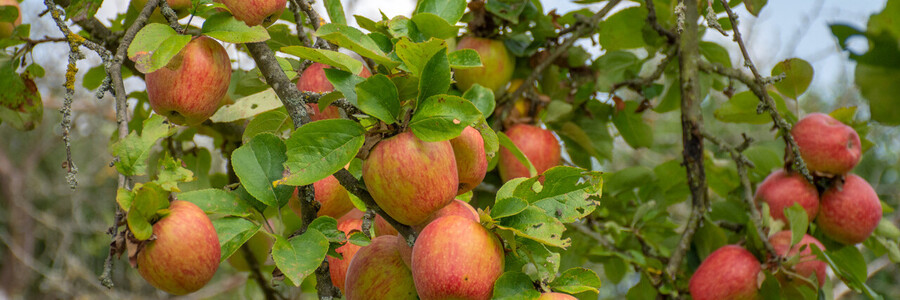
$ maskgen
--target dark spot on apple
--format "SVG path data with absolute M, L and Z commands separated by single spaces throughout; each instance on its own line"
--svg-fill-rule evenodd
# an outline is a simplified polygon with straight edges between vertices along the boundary
M 464 281 L 468 281 L 468 276 L 465 276 L 464 279 Z

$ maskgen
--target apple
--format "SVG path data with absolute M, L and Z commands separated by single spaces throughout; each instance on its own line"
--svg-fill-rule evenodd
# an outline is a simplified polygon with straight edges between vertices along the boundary
M 343 292 L 345 292 L 345 282 L 348 268 L 353 258 L 361 247 L 354 244 L 348 242 L 335 250 L 338 253 L 343 257 L 340 259 L 329 256 L 327 258 L 329 265 L 329 270 L 333 285 L 338 288 Z M 359 218 L 343 218 L 337 225 L 338 229 L 344 233 L 348 239 L 352 231 L 361 231 L 362 220 Z
M 231 255 L 228 259 L 229 264 L 237 270 L 246 272 L 251 270 L 245 251 L 241 248 L 245 248 L 249 249 L 254 259 L 259 266 L 264 265 L 268 257 L 274 242 L 265 232 L 257 232 L 254 236 L 249 239 L 243 246 Z
M 492 90 L 494 93 L 499 95 L 510 81 L 512 77 L 515 66 L 515 61 L 514 57 L 508 50 L 503 41 L 489 39 L 469 36 L 465 36 L 459 41 L 457 46 L 457 50 L 466 49 L 473 49 L 478 53 L 484 66 L 472 68 L 454 70 L 454 76 L 458 86 L 461 91 L 466 91 L 475 83 Z
M 820 173 L 838 175 L 847 173 L 855 167 L 860 160 L 862 154 L 860 138 L 855 130 L 828 115 L 820 113 L 812 113 L 796 123 L 791 132 L 799 148 L 800 153 L 809 170 Z
M 567 294 L 554 292 L 549 292 L 547 293 L 542 293 L 538 300 L 578 300 L 575 297 Z
M 11 37 L 15 27 L 21 24 L 22 17 L 20 16 L 22 15 L 20 7 L 16 0 L 0 0 L 0 6 L 14 6 L 19 13 L 19 15 L 15 21 L 11 23 L 9 22 L 0 22 L 0 39 L 3 39 Z
M 231 77 L 231 62 L 225 49 L 217 41 L 204 36 L 193 39 L 173 58 L 167 66 L 146 75 L 145 79 L 149 102 L 155 112 L 166 117 L 174 124 L 197 125 L 206 120 L 217 111 L 227 91 Z
M 191 0 L 168 0 L 167 3 L 171 9 L 175 11 L 178 18 L 182 18 L 188 15 L 192 7 Z M 161 13 L 157 7 L 148 19 L 152 22 L 167 23 L 167 21 Z M 148 0 L 133 0 L 131 3 L 139 13 L 147 4 Z
M 427 217 L 453 200 L 458 190 L 458 174 L 452 146 L 449 141 L 433 142 L 425 142 L 416 137 L 412 132 L 405 132 L 383 140 L 374 146 L 362 166 L 362 176 L 369 192 L 377 204 L 389 215 L 400 223 L 407 225 L 416 225 L 425 221 Z
M 463 194 L 472 190 L 482 182 L 486 174 L 488 162 L 484 146 L 484 142 L 479 131 L 469 125 L 462 132 L 460 136 L 450 140 L 451 145 L 453 149 L 458 171 L 459 185 L 457 195 Z
M 784 214 L 784 209 L 793 206 L 796 202 L 803 207 L 807 214 L 809 221 L 813 220 L 818 212 L 819 198 L 818 192 L 814 186 L 798 173 L 788 173 L 782 170 L 777 170 L 769 175 L 757 188 L 755 197 L 756 203 L 767 203 L 770 208 L 770 214 L 773 219 L 789 223 Z
M 321 63 L 313 63 L 302 72 L 296 84 L 297 89 L 301 91 L 320 93 L 327 93 L 333 91 L 334 87 L 328 80 L 323 69 L 332 67 Z M 328 119 L 336 119 L 341 117 L 338 107 L 332 106 L 327 107 L 324 111 L 320 111 L 317 103 L 311 103 L 306 105 L 312 121 Z M 371 77 L 371 72 L 364 67 L 358 75 L 364 78 Z
M 236 19 L 244 22 L 249 26 L 263 25 L 267 27 L 278 20 L 286 6 L 287 0 L 220 0 L 225 5 Z
M 791 247 L 791 241 L 792 235 L 790 230 L 785 230 L 777 233 L 769 238 L 769 241 L 772 245 L 777 255 L 782 256 L 791 257 L 799 255 L 799 262 L 792 268 L 800 275 L 808 278 L 815 274 L 818 281 L 818 286 L 822 287 L 825 281 L 826 263 L 817 259 L 810 246 L 814 244 L 820 249 L 824 251 L 825 247 L 817 239 L 805 233 L 799 243 Z
M 689 282 L 690 295 L 696 300 L 733 299 L 740 300 L 758 299 L 758 276 L 761 270 L 761 264 L 748 250 L 736 245 L 726 245 L 711 253 L 700 265 L 692 276 Z
M 534 166 L 538 175 L 551 168 L 558 165 L 561 158 L 560 147 L 558 141 L 551 131 L 540 128 L 532 125 L 522 124 L 517 124 L 508 129 L 505 133 L 509 138 L 530 161 Z M 527 167 L 520 162 L 512 153 L 504 147 L 501 147 L 498 166 L 501 178 L 505 182 L 515 178 L 524 177 L 531 177 Z
M 504 270 L 504 249 L 495 235 L 487 230 L 478 223 L 468 218 L 453 215 L 439 218 L 426 226 L 419 235 L 412 249 L 411 264 L 412 273 L 419 296 L 423 299 L 491 299 L 494 284 Z
M 375 232 L 375 236 L 390 235 L 396 235 L 400 233 L 397 230 L 381 216 L 376 214 L 374 222 Z
M 203 287 L 214 275 L 219 265 L 221 251 L 216 231 L 207 215 L 195 204 L 185 201 L 176 200 L 171 203 L 168 214 L 153 225 L 153 232 L 156 239 L 146 243 L 137 255 L 137 267 L 140 274 L 147 282 L 159 289 L 175 295 L 184 295 L 195 291 Z
M 871 186 L 862 178 L 853 174 L 848 174 L 845 178 L 843 185 L 830 187 L 822 195 L 821 204 L 816 222 L 825 235 L 836 241 L 846 244 L 856 244 L 864 241 L 872 234 L 882 217 L 882 206 L 877 194 Z
M 360 299 L 417 299 L 413 276 L 408 265 L 404 262 L 403 253 L 399 248 L 402 242 L 401 238 L 397 236 L 380 236 L 373 239 L 370 245 L 360 248 L 352 260 L 347 271 L 345 295 L 347 300 Z
M 354 209 L 354 206 L 350 199 L 349 193 L 339 182 L 336 178 L 332 175 L 313 183 L 315 194 L 315 198 L 321 205 L 316 216 L 330 216 L 337 219 Z M 298 191 L 300 189 L 295 189 L 294 194 L 288 202 L 289 206 L 298 216 L 302 217 L 302 213 Z
M 454 215 L 464 217 L 476 222 L 480 222 L 480 217 L 474 208 L 466 202 L 456 199 L 455 199 L 448 204 L 428 217 L 426 221 L 421 224 L 413 226 L 413 229 L 419 232 L 430 223 L 434 220 L 446 216 Z

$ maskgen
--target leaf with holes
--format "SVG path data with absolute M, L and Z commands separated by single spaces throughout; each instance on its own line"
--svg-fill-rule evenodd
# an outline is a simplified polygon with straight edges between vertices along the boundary
M 481 112 L 469 101 L 460 97 L 442 94 L 430 97 L 421 102 L 409 123 L 409 127 L 414 134 L 421 140 L 429 142 L 434 142 L 448 140 L 459 136 L 463 129 L 468 126 L 483 118 Z
M 214 115 L 210 117 L 210 120 L 217 123 L 226 123 L 249 118 L 260 114 L 269 111 L 282 107 L 282 103 L 273 89 L 269 88 L 261 92 L 238 99 L 234 104 L 226 105 L 218 109 Z

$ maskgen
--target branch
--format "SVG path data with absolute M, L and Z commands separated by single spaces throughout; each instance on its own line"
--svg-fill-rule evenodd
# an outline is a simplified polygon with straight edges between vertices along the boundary
M 295 19 L 298 40 L 300 41 L 303 46 L 310 47 L 312 46 L 312 44 L 305 32 L 303 24 L 304 24 L 302 13 L 299 6 L 296 1 L 289 1 L 289 7 Z
M 665 37 L 669 44 L 675 44 L 678 39 L 678 35 L 671 31 L 665 28 L 660 24 L 658 23 L 656 14 L 655 5 L 653 1 L 645 1 L 648 11 L 647 21 L 656 32 L 661 36 Z
M 634 78 L 617 83 L 614 84 L 610 92 L 610 95 L 622 87 L 628 87 L 637 92 L 642 92 L 643 87 L 648 86 L 661 77 L 664 72 L 667 65 L 671 62 L 672 58 L 676 57 L 678 52 L 678 47 L 673 47 L 668 47 L 668 49 L 665 53 L 666 57 L 659 63 L 653 73 L 646 77 L 640 77 Z
M 257 283 L 262 289 L 266 299 L 284 299 L 284 297 L 271 287 L 267 283 L 260 270 L 260 265 L 257 261 L 255 256 L 249 247 L 242 246 L 240 249 L 243 253 L 250 268 L 252 272 L 251 276 Z
M 315 32 L 319 29 L 320 25 L 324 21 L 315 10 L 307 0 L 290 0 L 291 3 L 296 6 L 305 13 L 308 17 L 309 22 Z M 323 39 L 319 37 L 316 38 L 315 46 L 316 48 L 325 49 L 337 50 L 336 46 L 331 44 Z M 298 20 L 298 33 L 301 27 Z
M 348 191 L 356 196 L 364 202 L 368 210 L 372 210 L 383 218 L 395 228 L 404 238 L 408 244 L 412 245 L 416 238 L 417 234 L 412 228 L 397 221 L 378 206 L 372 197 L 363 187 L 359 182 L 350 172 L 345 169 L 342 169 L 333 175 Z

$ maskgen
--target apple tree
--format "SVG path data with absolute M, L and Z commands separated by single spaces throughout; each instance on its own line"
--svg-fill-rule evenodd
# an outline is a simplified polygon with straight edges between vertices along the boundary
M 0 122 L 23 132 L 39 127 L 45 110 L 34 79 L 46 75 L 30 54 L 41 43 L 68 44 L 61 126 L 67 184 L 78 194 L 78 162 L 72 155 L 73 102 L 82 87 L 101 99 L 114 98 L 115 129 L 106 146 L 119 180 L 97 202 L 108 206 L 110 246 L 96 272 L 103 287 L 113 289 L 120 278 L 139 276 L 164 293 L 183 295 L 210 288 L 226 272 L 246 279 L 243 297 L 277 299 L 316 295 L 320 299 L 598 299 L 835 299 L 847 289 L 862 297 L 880 299 L 888 296 L 870 284 L 867 264 L 879 259 L 900 262 L 900 233 L 895 222 L 896 191 L 878 186 L 899 169 L 879 169 L 872 150 L 893 143 L 888 136 L 868 133 L 899 126 L 900 105 L 896 104 L 900 31 L 892 21 L 900 14 L 900 1 L 892 0 L 862 28 L 834 23 L 830 29 L 842 48 L 858 37 L 869 41 L 867 53 L 849 52 L 863 106 L 806 106 L 815 69 L 802 58 L 785 59 L 769 70 L 754 65 L 736 10 L 759 15 L 767 1 L 713 0 L 575 1 L 581 8 L 559 13 L 540 0 L 418 0 L 412 14 L 371 19 L 346 14 L 341 0 L 324 0 L 324 12 L 306 0 L 131 0 L 128 11 L 102 23 L 95 16 L 103 0 L 42 0 L 62 38 L 31 39 L 30 24 L 22 24 L 17 1 L 0 0 Z M 78 63 L 90 52 L 103 61 L 79 78 Z M 727 36 L 734 43 L 725 45 L 708 40 L 710 35 Z M 125 78 L 140 80 L 142 88 L 126 87 Z

